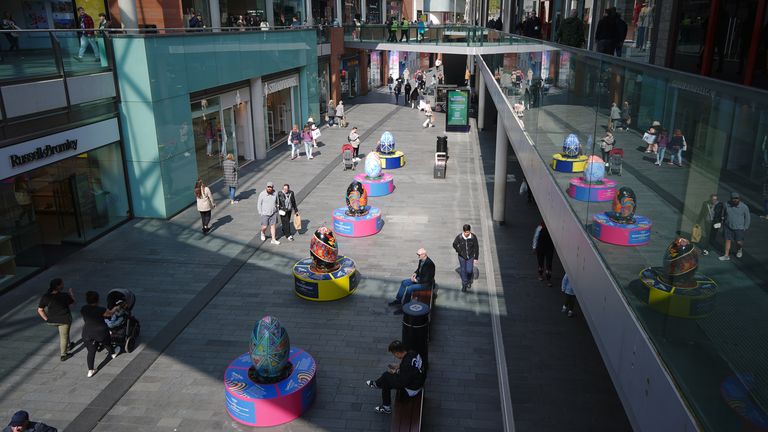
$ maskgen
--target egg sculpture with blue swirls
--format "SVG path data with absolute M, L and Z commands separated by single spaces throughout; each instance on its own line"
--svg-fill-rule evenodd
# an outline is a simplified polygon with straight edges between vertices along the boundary
M 378 179 L 381 175 L 382 170 L 381 163 L 381 159 L 377 152 L 370 152 L 365 159 L 365 163 L 364 167 L 366 175 L 370 179 Z
M 602 182 L 606 172 L 605 167 L 605 163 L 600 157 L 592 155 L 594 156 L 590 156 L 584 172 L 584 179 L 589 183 L 598 183 Z
M 350 216 L 365 216 L 369 211 L 369 206 L 367 205 L 368 199 L 368 194 L 361 182 L 355 180 L 348 187 L 346 195 L 346 203 L 348 208 L 346 214 Z
M 379 141 L 379 151 L 383 154 L 392 154 L 395 150 L 395 140 L 393 135 L 389 131 L 385 131 L 382 135 Z
M 564 140 L 562 148 L 562 152 L 565 156 L 570 157 L 575 157 L 579 155 L 580 151 L 580 142 L 576 134 L 569 134 Z
M 249 372 L 249 377 L 256 382 L 265 383 L 276 382 L 284 378 L 290 371 L 291 367 L 288 361 L 290 350 L 290 340 L 287 333 L 277 318 L 267 315 L 259 320 L 252 331 L 250 345 L 250 356 L 254 366 Z

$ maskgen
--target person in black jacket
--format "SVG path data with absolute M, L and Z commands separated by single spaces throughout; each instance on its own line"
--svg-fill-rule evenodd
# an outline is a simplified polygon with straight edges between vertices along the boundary
M 289 184 L 284 184 L 282 190 L 278 194 L 278 210 L 280 217 L 283 236 L 286 237 L 290 241 L 294 240 L 293 236 L 291 233 L 291 226 L 293 225 L 291 216 L 294 211 L 298 214 L 298 208 L 295 199 L 295 193 L 290 188 Z
M 420 248 L 417 252 L 419 258 L 419 262 L 416 270 L 410 278 L 402 281 L 397 293 L 395 300 L 389 302 L 389 306 L 399 306 L 410 301 L 411 296 L 413 292 L 418 291 L 431 289 L 434 282 L 435 270 L 435 266 L 432 260 L 427 256 L 427 252 L 424 248 Z M 396 315 L 403 313 L 402 308 L 399 307 L 394 313 Z
M 622 48 L 628 32 L 628 26 L 626 22 L 622 19 L 621 15 L 617 13 L 616 18 L 617 38 L 615 48 L 615 56 L 620 57 L 622 56 Z
M 599 21 L 597 25 L 595 36 L 597 43 L 597 51 L 604 54 L 615 55 L 617 42 L 620 37 L 616 10 L 613 6 L 606 9 L 604 16 Z
M 555 248 L 550 235 L 543 221 L 536 228 L 532 244 L 533 252 L 537 257 L 538 265 L 538 270 L 539 280 L 542 281 L 546 280 L 548 286 L 552 287 L 551 278 L 552 266 Z
M 60 278 L 54 278 L 50 282 L 48 291 L 42 297 L 39 302 L 38 309 L 38 314 L 47 324 L 58 328 L 60 347 L 60 360 L 65 362 L 70 356 L 69 351 L 73 349 L 74 345 L 70 340 L 70 330 L 72 319 L 70 307 L 75 301 L 74 293 L 71 288 L 65 294 L 64 289 L 64 281 Z
M 1 432 L 19 432 L 17 431 L 26 432 L 30 431 L 37 432 L 57 432 L 56 428 L 44 424 L 46 423 L 30 421 L 28 411 L 20 410 L 13 415 L 8 425 Z
M 374 408 L 378 413 L 391 414 L 391 389 L 404 389 L 410 398 L 419 394 L 424 384 L 426 377 L 423 361 L 420 355 L 414 351 L 407 350 L 401 341 L 395 340 L 389 344 L 388 351 L 394 355 L 400 361 L 399 365 L 390 364 L 387 371 L 382 374 L 378 379 L 365 381 L 369 388 L 380 388 L 382 391 L 382 404 Z
M 113 348 L 108 326 L 104 319 L 112 316 L 121 306 L 117 305 L 112 309 L 107 309 L 99 305 L 99 294 L 94 291 L 88 291 L 85 295 L 87 304 L 81 308 L 81 313 L 84 323 L 82 331 L 82 338 L 85 342 L 87 350 L 87 360 L 88 372 L 87 376 L 90 378 L 96 374 L 96 370 L 94 365 L 96 353 L 100 346 L 106 348 L 113 359 L 117 357 L 121 350 L 119 346 Z
M 463 225 L 463 232 L 456 237 L 453 243 L 453 249 L 458 253 L 459 269 L 462 285 L 462 292 L 470 291 L 473 280 L 474 265 L 478 264 L 479 250 L 479 243 L 475 234 L 471 232 L 471 228 L 469 224 Z

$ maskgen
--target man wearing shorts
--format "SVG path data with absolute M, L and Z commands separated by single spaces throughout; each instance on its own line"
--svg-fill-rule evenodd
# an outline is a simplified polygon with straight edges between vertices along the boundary
M 732 242 L 736 242 L 737 248 L 736 257 L 741 258 L 743 254 L 743 243 L 745 235 L 745 231 L 749 228 L 750 222 L 750 212 L 748 206 L 740 201 L 740 195 L 736 192 L 731 192 L 731 200 L 725 205 L 725 215 L 724 228 L 725 246 L 724 255 L 718 258 L 722 261 L 728 261 Z
M 272 237 L 271 244 L 278 245 L 281 243 L 276 239 L 276 229 L 278 209 L 277 206 L 277 195 L 274 190 L 274 185 L 271 181 L 267 182 L 266 189 L 260 193 L 257 203 L 257 208 L 261 221 L 261 240 L 266 241 L 266 232 L 268 226 Z

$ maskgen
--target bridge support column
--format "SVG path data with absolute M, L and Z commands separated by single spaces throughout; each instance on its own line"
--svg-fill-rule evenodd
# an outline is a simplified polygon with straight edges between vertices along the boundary
M 479 131 L 484 129 L 485 113 L 485 94 L 486 92 L 484 78 L 482 73 L 477 73 L 478 83 L 478 104 L 477 123 Z
M 508 157 L 508 141 L 501 114 L 497 114 L 496 152 L 495 157 L 494 183 L 493 194 L 493 213 L 492 217 L 493 221 L 504 224 L 505 218 L 506 188 Z

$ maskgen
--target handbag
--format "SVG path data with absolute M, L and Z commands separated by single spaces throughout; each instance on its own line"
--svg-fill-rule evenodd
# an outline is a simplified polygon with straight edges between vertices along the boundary
M 312 137 L 312 138 L 316 140 L 317 139 L 321 137 L 321 133 L 319 129 L 315 129 L 311 131 Z
M 299 213 L 297 212 L 296 212 L 293 217 L 293 221 L 294 227 L 298 232 L 301 229 L 302 225 L 302 221 Z
M 700 225 L 698 224 L 694 224 L 692 228 L 691 239 L 692 243 L 699 243 L 701 240 L 702 234 L 702 230 Z

